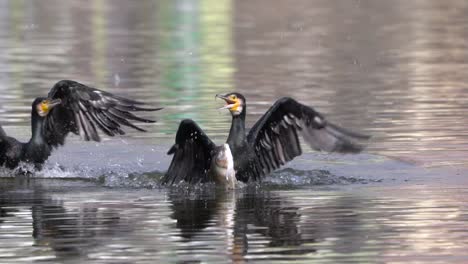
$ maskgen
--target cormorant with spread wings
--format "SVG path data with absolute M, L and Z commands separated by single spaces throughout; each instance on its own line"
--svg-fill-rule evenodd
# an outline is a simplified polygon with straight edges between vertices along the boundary
M 162 180 L 163 184 L 172 184 L 184 181 L 191 183 L 215 181 L 234 188 L 236 180 L 244 182 L 260 180 L 264 176 L 277 169 L 285 163 L 302 154 L 299 135 L 315 150 L 330 152 L 347 153 L 356 153 L 361 151 L 368 136 L 353 132 L 328 122 L 323 115 L 317 112 L 312 108 L 287 97 L 279 99 L 256 123 L 247 134 L 245 129 L 246 107 L 246 98 L 237 92 L 224 95 L 215 95 L 228 103 L 223 108 L 229 110 L 232 116 L 232 124 L 226 144 L 219 146 L 215 145 L 194 121 L 188 119 L 181 121 L 176 137 L 176 141 L 168 153 L 174 155 L 169 168 Z
M 52 150 L 64 144 L 68 134 L 73 133 L 79 135 L 86 141 L 100 141 L 99 130 L 109 136 L 121 135 L 125 134 L 122 125 L 141 131 L 146 131 L 130 122 L 133 121 L 151 123 L 155 121 L 136 116 L 131 112 L 140 111 L 154 111 L 162 109 L 141 107 L 144 103 L 134 100 L 114 95 L 108 92 L 89 87 L 77 82 L 69 80 L 63 80 L 56 83 L 46 98 L 36 98 L 32 104 L 31 119 L 32 135 L 30 140 L 25 143 L 20 142 L 14 138 L 7 136 L 4 130 L 0 127 L 0 165 L 13 169 L 17 167 L 20 162 L 33 163 L 37 169 L 41 169 L 43 164 L 51 154 Z

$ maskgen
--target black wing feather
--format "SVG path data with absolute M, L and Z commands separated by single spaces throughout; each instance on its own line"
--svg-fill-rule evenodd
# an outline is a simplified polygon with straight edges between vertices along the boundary
M 347 130 L 329 122 L 319 113 L 312 108 L 299 103 L 293 99 L 285 97 L 278 100 L 267 112 L 253 127 L 249 132 L 247 139 L 249 143 L 253 146 L 258 160 L 258 164 L 263 170 L 264 175 L 273 171 L 294 158 L 302 154 L 299 138 L 299 133 L 304 139 L 313 149 L 327 152 L 354 153 L 360 152 L 364 146 L 357 142 L 369 139 L 369 136 L 363 135 L 353 132 Z
M 192 184 L 200 182 L 204 182 L 208 181 L 207 177 L 207 173 L 210 168 L 212 156 L 216 146 L 193 120 L 185 119 L 180 124 L 177 133 L 175 143 L 168 152 L 168 154 L 173 154 L 173 158 L 168 170 L 162 180 L 162 184 L 176 184 L 182 181 L 185 181 Z
M 61 99 L 62 103 L 58 106 L 54 107 L 46 118 L 45 131 L 45 138 L 49 144 L 56 147 L 64 144 L 66 136 L 70 133 L 78 134 L 85 140 L 100 141 L 99 130 L 110 136 L 126 134 L 121 128 L 122 125 L 130 127 L 140 131 L 146 131 L 132 123 L 128 120 L 149 123 L 153 123 L 155 121 L 135 116 L 131 111 L 155 111 L 162 108 L 145 108 L 136 105 L 143 105 L 144 103 L 114 95 L 111 93 L 96 89 L 71 80 L 62 80 L 55 84 L 48 94 L 48 99 Z

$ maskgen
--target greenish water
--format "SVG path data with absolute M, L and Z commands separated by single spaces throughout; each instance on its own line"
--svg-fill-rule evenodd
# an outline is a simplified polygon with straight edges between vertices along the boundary
M 44 95 L 59 79 L 72 79 L 166 108 L 146 116 L 159 120 L 155 125 L 143 124 L 149 133 L 130 133 L 120 138 L 107 138 L 100 143 L 84 143 L 72 136 L 67 145 L 54 153 L 43 171 L 31 179 L 14 179 L 8 170 L 1 171 L 0 190 L 0 263 L 72 263 L 237 262 L 362 263 L 369 262 L 410 263 L 464 263 L 468 261 L 467 209 L 468 100 L 467 3 L 461 0 L 369 1 L 325 1 L 313 0 L 277 1 L 258 0 L 248 1 L 217 0 L 135 1 L 114 0 L 80 1 L 5 1 L 0 1 L 0 121 L 8 133 L 21 139 L 29 138 L 30 106 L 33 98 Z M 248 99 L 248 126 L 252 125 L 278 97 L 290 96 L 316 108 L 334 122 L 373 137 L 365 153 L 353 156 L 330 155 L 308 152 L 269 177 L 261 184 L 246 186 L 234 192 L 225 192 L 210 186 L 163 188 L 157 182 L 171 161 L 165 153 L 173 141 L 179 120 L 192 117 L 218 143 L 225 141 L 230 123 L 230 114 L 217 110 L 223 103 L 214 99 L 214 94 L 236 90 Z

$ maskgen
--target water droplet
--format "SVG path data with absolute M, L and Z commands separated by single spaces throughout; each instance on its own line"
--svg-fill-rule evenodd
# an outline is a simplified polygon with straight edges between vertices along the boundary
M 119 86 L 121 80 L 119 74 L 115 73 L 117 74 L 114 74 L 114 84 L 115 86 Z

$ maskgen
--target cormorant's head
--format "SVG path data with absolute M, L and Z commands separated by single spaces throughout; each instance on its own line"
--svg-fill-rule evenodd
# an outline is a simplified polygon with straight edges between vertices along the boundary
M 47 116 L 52 109 L 53 108 L 58 105 L 61 104 L 61 100 L 59 99 L 38 98 L 37 98 L 36 98 L 32 105 L 33 109 L 39 116 L 43 117 Z
M 239 115 L 244 111 L 246 103 L 245 97 L 241 94 L 237 93 L 230 93 L 226 94 L 217 94 L 216 97 L 219 98 L 223 99 L 228 104 L 223 107 L 219 109 L 229 109 L 229 110 L 233 116 L 235 116 Z

